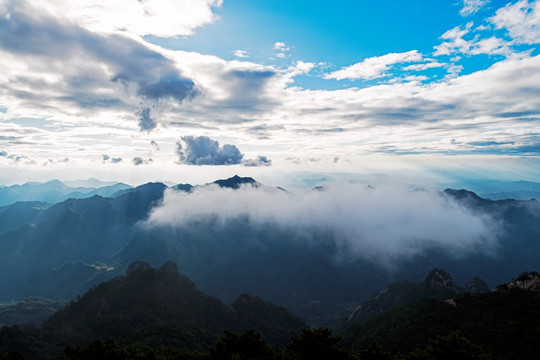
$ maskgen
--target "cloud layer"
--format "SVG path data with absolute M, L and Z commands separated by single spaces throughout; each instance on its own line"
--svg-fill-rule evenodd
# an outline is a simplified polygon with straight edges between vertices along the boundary
M 327 234 L 336 244 L 344 257 L 361 258 L 391 266 L 393 262 L 405 260 L 431 249 L 443 250 L 458 257 L 478 252 L 493 253 L 496 248 L 495 224 L 490 219 L 478 214 L 473 214 L 453 201 L 438 194 L 425 191 L 410 191 L 400 186 L 385 186 L 376 188 L 347 184 L 296 195 L 275 189 L 247 187 L 235 190 L 210 186 L 196 188 L 190 193 L 167 191 L 161 206 L 154 208 L 146 225 L 182 227 L 211 219 L 224 226 L 238 219 L 248 219 L 253 226 L 268 227 L 270 232 L 274 225 L 294 232 L 297 238 L 314 239 L 321 234 Z

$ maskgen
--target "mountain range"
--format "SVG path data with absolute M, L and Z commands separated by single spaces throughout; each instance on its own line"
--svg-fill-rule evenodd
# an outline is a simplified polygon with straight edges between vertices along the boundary
M 393 283 L 359 306 L 348 318 L 339 338 L 328 328 L 308 329 L 303 321 L 292 315 L 284 308 L 247 294 L 242 294 L 229 306 L 199 290 L 189 278 L 179 272 L 176 264 L 169 260 L 158 269 L 138 260 L 127 267 L 125 273 L 93 287 L 50 316 L 39 329 L 29 324 L 0 328 L 0 359 L 98 359 L 131 359 L 135 358 L 170 359 L 345 359 L 350 360 L 383 359 L 533 359 L 538 353 L 540 310 L 540 274 L 533 272 L 524 273 L 510 282 L 502 284 L 490 292 L 480 278 L 474 278 L 461 289 L 447 271 L 435 268 L 419 283 L 404 281 Z
M 491 286 L 507 281 L 515 274 L 538 268 L 540 255 L 540 204 L 535 200 L 488 200 L 466 190 L 448 189 L 440 194 L 455 201 L 472 213 L 488 215 L 501 224 L 496 254 L 479 252 L 456 257 L 435 249 L 417 255 L 396 265 L 391 271 L 361 258 L 348 261 L 337 261 L 338 247 L 329 234 L 317 232 L 318 242 L 289 241 L 297 235 L 288 229 L 269 224 L 260 227 L 241 217 L 224 225 L 217 222 L 196 222 L 187 227 L 149 227 L 143 225 L 151 210 L 160 203 L 166 190 L 188 192 L 195 187 L 185 183 L 169 187 L 161 183 L 148 183 L 135 188 L 121 188 L 108 196 L 96 195 L 80 199 L 70 198 L 54 204 L 37 201 L 17 202 L 0 208 L 0 266 L 4 273 L 0 280 L 0 302 L 9 303 L 28 297 L 38 297 L 67 302 L 92 287 L 121 274 L 135 261 L 145 261 L 156 268 L 169 259 L 175 261 L 179 269 L 197 284 L 202 291 L 230 305 L 240 293 L 248 293 L 284 306 L 314 325 L 323 325 L 345 318 L 362 302 L 393 281 L 402 279 L 421 280 L 431 268 L 445 268 L 454 275 L 458 283 L 464 284 L 474 276 L 479 276 Z M 264 187 L 254 179 L 235 177 L 214 182 L 219 186 L 234 190 L 242 186 Z

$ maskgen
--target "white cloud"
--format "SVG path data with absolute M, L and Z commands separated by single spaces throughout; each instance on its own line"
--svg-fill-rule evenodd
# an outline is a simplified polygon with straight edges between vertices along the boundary
M 247 51 L 243 50 L 235 50 L 233 53 L 235 54 L 233 55 L 239 58 L 245 58 L 249 57 L 249 53 Z
M 436 61 L 426 63 L 422 64 L 415 64 L 404 67 L 402 70 L 407 71 L 421 71 L 426 70 L 432 68 L 444 67 L 446 65 L 438 62 Z
M 434 56 L 461 54 L 470 55 L 477 55 L 481 54 L 496 55 L 511 56 L 515 53 L 511 48 L 511 44 L 504 40 L 493 36 L 489 38 L 482 38 L 478 35 L 474 36 L 470 39 L 463 38 L 470 33 L 473 26 L 473 22 L 469 22 L 465 27 L 458 26 L 445 32 L 441 37 L 444 41 L 440 44 L 435 46 Z
M 487 4 L 491 0 L 463 0 L 463 7 L 460 11 L 460 15 L 463 16 L 469 16 L 474 14 L 480 10 L 483 6 Z
M 288 53 L 291 49 L 286 43 L 282 42 L 276 42 L 274 45 L 273 49 L 278 51 L 278 53 L 276 55 L 277 57 L 282 58 L 286 58 L 287 56 L 287 51 Z
M 333 240 L 343 252 L 342 256 L 365 259 L 390 266 L 393 262 L 406 259 L 433 248 L 442 249 L 457 256 L 465 256 L 475 252 L 492 253 L 496 248 L 496 233 L 491 219 L 471 212 L 450 199 L 428 191 L 410 191 L 400 186 L 380 186 L 375 188 L 343 183 L 331 185 L 324 190 L 298 194 L 293 194 L 274 189 L 246 187 L 234 190 L 210 186 L 196 188 L 190 193 L 166 191 L 162 205 L 153 209 L 148 221 L 148 226 L 171 226 L 180 227 L 211 218 L 224 226 L 238 218 L 248 218 L 252 225 L 269 227 L 276 226 L 297 232 L 304 238 L 316 239 L 316 234 L 329 234 L 328 240 Z
M 502 8 L 497 11 L 495 16 L 489 19 L 497 29 L 507 29 L 510 37 L 518 44 L 535 44 L 540 43 L 540 2 L 536 1 L 521 0 L 515 3 L 511 3 Z
M 402 53 L 392 53 L 381 56 L 368 58 L 360 62 L 325 75 L 324 78 L 329 79 L 344 80 L 342 79 L 356 80 L 361 79 L 368 80 L 386 76 L 386 71 L 388 71 L 392 65 L 403 63 L 413 62 L 422 60 L 422 56 L 416 49 L 411 51 Z
M 274 45 L 274 49 L 280 51 L 284 51 L 289 50 L 289 49 L 284 42 L 276 42 Z
M 50 0 L 46 1 L 28 0 L 37 11 L 49 13 L 56 17 L 66 19 L 90 30 L 100 32 L 125 32 L 140 36 L 151 34 L 156 36 L 167 37 L 172 37 L 180 35 L 191 35 L 196 28 L 214 21 L 213 8 L 221 6 L 223 0 L 147 0 L 143 1 L 121 0 L 110 1 L 90 0 Z

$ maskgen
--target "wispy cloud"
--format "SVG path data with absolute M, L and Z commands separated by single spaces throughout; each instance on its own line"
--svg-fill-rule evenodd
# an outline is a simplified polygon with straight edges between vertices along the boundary
M 486 38 L 482 38 L 478 36 L 473 36 L 469 39 L 464 38 L 471 33 L 473 24 L 474 23 L 470 22 L 466 25 L 456 27 L 445 32 L 441 37 L 444 41 L 440 44 L 435 46 L 434 56 L 462 54 L 467 55 L 480 55 L 480 54 L 509 56 L 514 54 L 514 52 L 511 48 L 511 44 L 506 40 L 493 36 Z
M 491 1 L 489 0 L 463 0 L 463 6 L 461 10 L 460 11 L 460 15 L 466 17 L 464 16 L 469 16 L 474 14 L 477 12 L 488 3 Z
M 360 62 L 325 75 L 324 78 L 329 79 L 343 80 L 344 79 L 355 80 L 362 79 L 367 80 L 379 78 L 387 75 L 386 72 L 390 69 L 392 65 L 403 63 L 413 62 L 422 60 L 422 56 L 416 49 L 411 51 L 402 53 L 392 53 L 381 56 L 368 58 Z

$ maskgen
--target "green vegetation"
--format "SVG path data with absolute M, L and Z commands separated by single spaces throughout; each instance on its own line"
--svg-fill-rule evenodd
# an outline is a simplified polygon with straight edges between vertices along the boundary
M 489 293 L 466 293 L 444 300 L 434 298 L 417 301 L 390 310 L 361 322 L 357 322 L 341 335 L 334 335 L 329 328 L 302 329 L 303 322 L 290 315 L 286 309 L 266 302 L 257 297 L 243 294 L 229 307 L 199 291 L 189 279 L 179 273 L 174 263 L 168 262 L 159 269 L 151 268 L 147 263 L 137 262 L 128 268 L 125 275 L 101 284 L 50 317 L 40 330 L 30 325 L 0 328 L 0 359 L 53 359 L 60 360 L 91 359 L 130 360 L 142 359 L 157 360 L 247 360 L 251 359 L 270 360 L 438 360 L 454 359 L 485 360 L 536 359 L 540 351 L 540 275 L 534 272 L 521 274 L 517 279 Z M 445 272 L 438 270 L 426 278 L 424 289 L 441 287 L 456 292 L 455 284 Z

